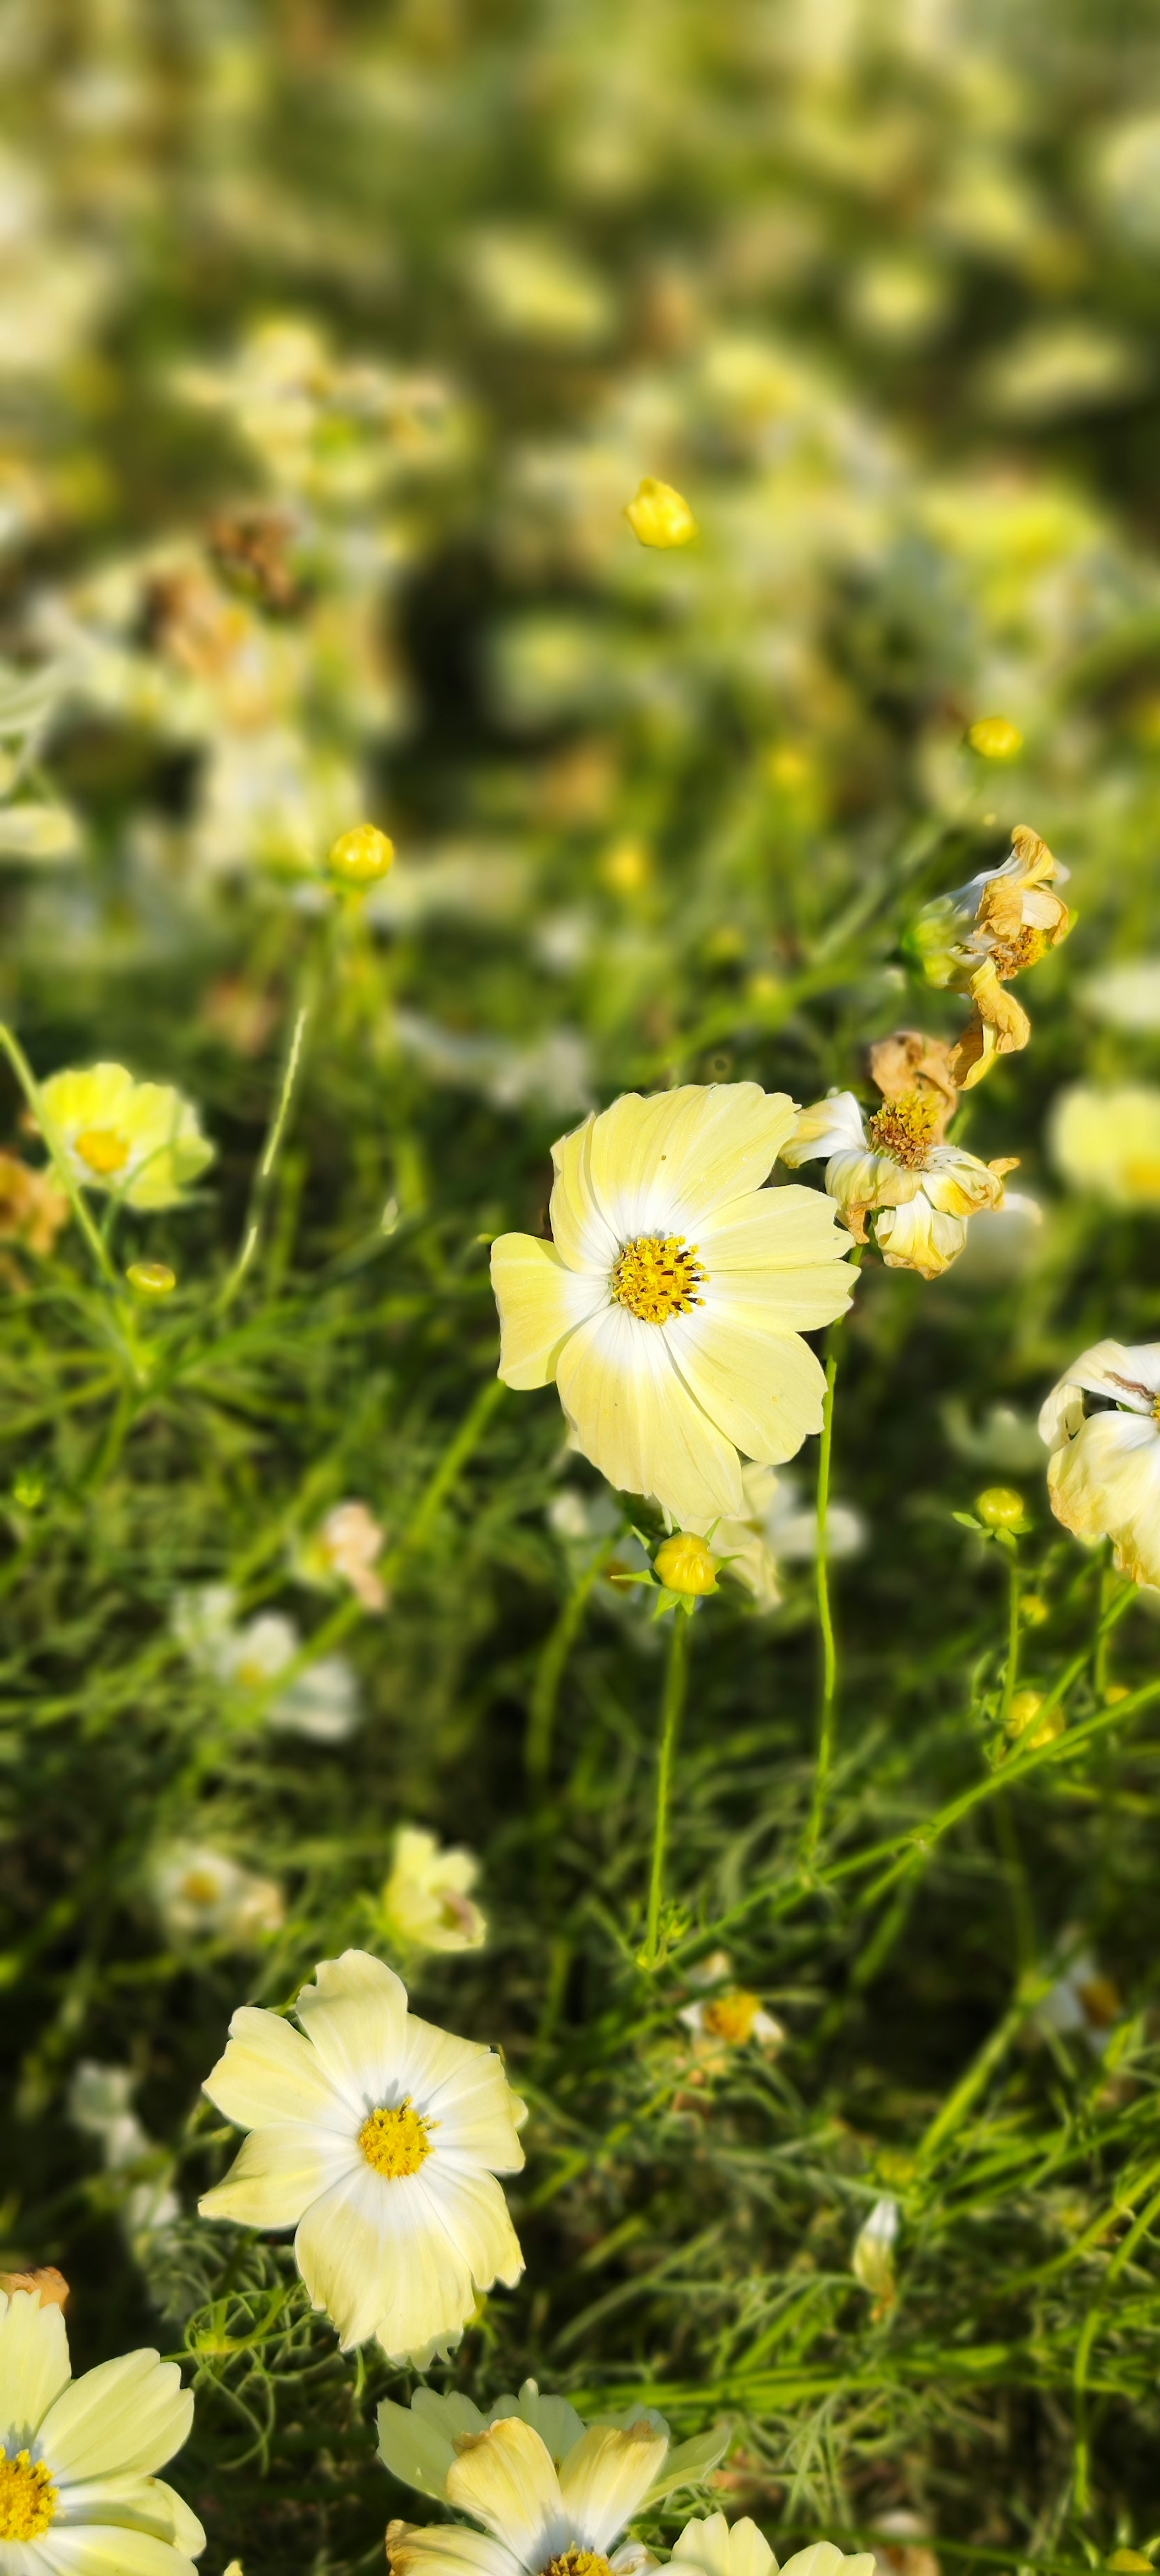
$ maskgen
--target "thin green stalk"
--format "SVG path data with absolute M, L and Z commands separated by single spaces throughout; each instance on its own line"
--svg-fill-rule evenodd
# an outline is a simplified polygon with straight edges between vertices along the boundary
M 1008 1621 L 1008 1648 L 998 1723 L 1005 1728 L 1009 1722 L 1018 1669 L 1020 1629 L 1020 1605 L 1022 1576 L 1016 1551 L 1013 1546 L 1008 1556 L 1009 1598 Z
M 556 1703 L 567 1660 L 580 1629 L 591 1594 L 615 1550 L 615 1532 L 603 1541 L 578 1577 L 541 1651 L 533 1686 L 525 1742 L 525 1766 L 529 1780 L 540 1786 L 546 1780 L 550 1764 Z
M 69 1199 L 75 1218 L 88 1245 L 102 1281 L 119 1295 L 123 1294 L 121 1282 L 98 1228 L 93 1220 L 71 1166 L 55 1123 L 45 1112 L 37 1082 L 25 1053 L 14 1033 L 5 1023 L 0 1022 L 0 1047 L 7 1056 L 46 1144 L 55 1173 Z
M 821 1680 L 818 1723 L 818 1744 L 812 1800 L 802 1851 L 803 1862 L 811 1859 L 821 1836 L 833 1760 L 838 1674 L 837 1649 L 830 1596 L 827 1538 L 835 1386 L 839 1353 L 832 1333 L 827 1361 L 817 1486 L 816 1597 L 821 1646 Z
M 682 1611 L 673 1612 L 662 1709 L 662 1729 L 658 1765 L 653 1850 L 647 1914 L 646 1940 L 641 1964 L 652 1970 L 659 1964 L 659 1941 L 672 1778 L 677 1735 L 686 1693 L 689 1644 L 689 1621 Z
M 237 1258 L 220 1294 L 217 1311 L 224 1313 L 238 1292 L 258 1246 L 266 1195 L 275 1166 L 290 1106 L 310 1012 L 310 1004 L 303 1001 L 296 1014 L 277 1101 L 253 1187 L 245 1230 Z

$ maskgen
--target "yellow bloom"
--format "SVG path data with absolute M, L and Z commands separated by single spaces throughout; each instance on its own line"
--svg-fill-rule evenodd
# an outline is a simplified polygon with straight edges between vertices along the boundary
M 1048 1396 L 1040 1415 L 1040 1433 L 1052 1453 L 1048 1468 L 1049 1495 L 1055 1516 L 1088 1546 L 1110 1536 L 1117 1568 L 1139 1584 L 1160 1590 L 1160 1344 L 1126 1347 L 1107 1339 L 1083 1352 Z M 1111 1400 L 1112 1408 L 1085 1414 L 1084 1393 Z
M 689 2569 L 699 2571 L 699 2576 L 778 2576 L 778 2562 L 763 2534 L 749 2517 L 742 2517 L 730 2528 L 722 2512 L 688 2521 L 674 2545 L 669 2565 L 681 2576 Z M 780 2576 L 876 2576 L 874 2553 L 845 2554 L 830 2542 L 815 2542 L 792 2554 L 780 2570 Z
M 518 2280 L 524 2263 L 496 2174 L 519 2170 L 525 2160 L 515 2130 L 524 2113 L 493 2050 L 454 2037 L 409 2014 L 404 1984 L 385 1963 L 355 1949 L 320 1965 L 294 2007 L 299 2030 L 275 2013 L 244 2005 L 232 2016 L 229 2045 L 203 2088 L 226 2117 L 250 2132 L 228 2177 L 199 2202 L 201 2215 L 276 2230 L 294 2227 L 296 2263 L 315 2306 L 330 2312 L 345 2350 L 376 2336 L 391 2359 L 420 2367 L 458 2341 L 482 2291 Z
M 777 2052 L 785 2042 L 786 2033 L 779 2021 L 762 2006 L 759 1996 L 743 1989 L 732 1988 L 710 1998 L 698 2000 L 682 2008 L 678 2016 L 702 2048 L 724 2043 L 726 2047 L 738 2047 L 755 2040 L 765 2050 Z
M 641 544 L 652 549 L 669 550 L 686 546 L 698 532 L 695 518 L 686 500 L 672 487 L 652 477 L 644 477 L 633 500 L 626 505 L 624 514 Z
M 865 1242 L 870 1228 L 887 1266 L 911 1268 L 930 1279 L 945 1271 L 965 1246 L 969 1217 L 981 1208 L 1002 1206 L 1005 1161 L 990 1165 L 940 1138 L 944 1115 L 933 1092 L 916 1091 L 885 1103 L 866 1125 L 853 1093 L 836 1093 L 802 1113 L 781 1157 L 795 1169 L 807 1160 L 826 1158 L 825 1186 L 857 1240 Z
M 388 1929 L 404 1944 L 433 1951 L 447 1952 L 479 1947 L 487 1937 L 485 1914 L 468 1893 L 477 1878 L 479 1865 L 474 1855 L 465 1849 L 440 1849 L 436 1836 L 423 1829 L 403 1825 L 396 1836 L 391 1874 L 383 1888 L 382 1903 Z
M 1071 1186 L 1123 1208 L 1160 1208 L 1160 1087 L 1144 1084 L 1102 1088 L 1079 1082 L 1058 1095 L 1051 1112 L 1049 1136 L 1054 1163 Z
M 27 2570 L 29 2576 L 92 2576 L 93 2571 L 123 2570 L 135 2576 L 194 2576 L 193 2561 L 206 2546 L 203 2528 L 181 2497 L 155 2474 L 187 2440 L 193 2420 L 193 2395 L 182 2388 L 179 2369 L 147 2348 L 110 2360 L 73 2381 L 64 2316 L 54 2298 L 43 2300 L 36 2289 L 0 2294 L 0 2561 L 6 2571 Z
M 998 868 L 980 873 L 968 885 L 923 907 L 905 943 L 929 984 L 967 994 L 973 1005 L 972 1016 L 952 1058 L 952 1074 L 960 1090 L 978 1083 L 999 1053 L 1018 1051 L 1028 1044 L 1031 1021 L 1003 986 L 1065 938 L 1071 925 L 1070 910 L 1052 886 L 1067 875 L 1044 842 L 1026 825 L 1013 830 L 1011 854 Z
M 497 2424 L 515 2421 L 539 2438 L 555 2471 L 561 2472 L 579 2450 L 585 2468 L 591 2465 L 593 2430 L 624 2432 L 643 2426 L 638 2438 L 654 2435 L 663 2457 L 641 2501 L 648 2508 L 676 2491 L 697 2484 L 715 2468 L 729 2446 L 730 2426 L 725 2422 L 670 2448 L 669 2428 L 659 2412 L 636 2405 L 618 2415 L 601 2406 L 598 2427 L 589 2427 L 569 2399 L 542 2391 L 531 2377 L 523 2382 L 517 2395 L 501 2394 L 486 2413 L 457 2390 L 442 2396 L 426 2385 L 415 2389 L 408 2407 L 385 2399 L 378 2408 L 379 2455 L 391 2475 L 443 2505 L 451 2500 L 449 2484 L 458 2460 Z M 634 2548 L 630 2553 L 633 2566 L 641 2564 L 645 2554 Z
M 212 1159 L 215 1148 L 200 1130 L 196 1110 L 174 1087 L 136 1082 L 123 1065 L 102 1063 L 88 1069 L 62 1071 L 42 1085 L 40 1097 L 55 1140 L 61 1144 L 77 1181 L 87 1187 L 111 1192 L 131 1207 L 153 1210 L 174 1206 Z
M 805 1188 L 760 1186 L 795 1125 L 791 1100 L 741 1083 L 625 1097 L 556 1144 L 551 1242 L 513 1233 L 492 1245 L 492 1276 L 501 1316 L 500 1377 L 521 1390 L 556 1383 L 575 1442 L 616 1488 L 653 1496 L 687 1529 L 745 1509 L 739 1453 L 769 1465 L 789 1458 L 821 1424 L 824 1378 L 816 1358 L 799 1337 L 845 1311 L 855 1284 L 843 1261 L 850 1239 L 835 1228 L 833 1205 Z

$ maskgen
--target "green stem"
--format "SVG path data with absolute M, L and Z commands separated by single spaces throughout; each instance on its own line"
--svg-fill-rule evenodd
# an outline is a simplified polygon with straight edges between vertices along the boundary
M 826 1368 L 826 1381 L 817 1479 L 816 1600 L 822 1652 L 817 1755 L 811 1807 L 803 1844 L 803 1861 L 810 1861 L 821 1836 L 833 1758 L 838 1676 L 837 1648 L 831 1606 L 828 1564 L 827 1535 L 835 1385 L 839 1353 L 832 1333 Z
M 1020 1622 L 1021 1571 L 1016 1550 L 1012 1548 L 1008 1560 L 1009 1589 L 1008 1632 L 1008 1649 L 999 1716 L 999 1723 L 1005 1728 L 1009 1722 L 1018 1669 Z
M 642 1964 L 653 1970 L 659 1965 L 659 1941 L 672 1778 L 677 1735 L 685 1697 L 689 1650 L 688 1619 L 682 1611 L 673 1611 L 662 1711 L 662 1729 L 658 1765 L 654 1835 L 645 1945 Z
M 603 1540 L 577 1579 L 541 1651 L 532 1692 L 525 1743 L 525 1765 L 529 1780 L 542 1787 L 550 1766 L 555 1710 L 564 1670 L 594 1588 L 615 1550 L 616 1533 Z
M 1080 2335 L 1076 2353 L 1074 2379 L 1076 2410 L 1075 2478 L 1074 2505 L 1077 2514 L 1086 2514 L 1090 2507 L 1090 2438 L 1087 2401 L 1091 2355 L 1109 2291 L 1144 2237 L 1149 2234 L 1160 2211 L 1160 2191 L 1150 2199 L 1112 2257 L 1093 2298 Z
M 14 1032 L 0 1021 L 0 1047 L 7 1056 L 46 1144 L 54 1170 L 69 1199 L 74 1215 L 91 1251 L 100 1276 L 118 1295 L 122 1294 L 121 1283 L 99 1231 L 92 1218 L 69 1162 L 60 1133 L 44 1109 L 38 1086 L 30 1064 Z
M 238 1292 L 258 1246 L 266 1194 L 275 1165 L 290 1106 L 311 1006 L 303 1001 L 296 1014 L 277 1101 L 253 1187 L 244 1235 L 237 1258 L 221 1292 L 218 1311 L 224 1313 Z

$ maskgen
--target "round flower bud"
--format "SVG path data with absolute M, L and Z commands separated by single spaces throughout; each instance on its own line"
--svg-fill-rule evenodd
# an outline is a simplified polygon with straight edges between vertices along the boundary
M 1010 759 L 1022 749 L 1023 737 L 1018 728 L 1007 718 L 1000 716 L 980 718 L 968 728 L 966 739 L 971 748 L 983 758 L 994 760 Z
M 654 549 L 669 550 L 687 545 L 697 533 L 697 524 L 689 506 L 681 494 L 672 487 L 652 477 L 644 477 L 634 499 L 626 506 L 624 514 L 641 544 Z
M 1041 1594 L 1029 1592 L 1023 1595 L 1020 1605 L 1020 1615 L 1027 1626 L 1039 1626 L 1050 1616 L 1050 1606 Z
M 130 1286 L 139 1294 L 148 1298 L 165 1297 L 177 1287 L 176 1273 L 166 1264 L 156 1261 L 137 1261 L 128 1266 L 125 1276 Z
M 389 872 L 395 857 L 394 845 L 388 836 L 371 824 L 363 823 L 353 828 L 338 838 L 331 847 L 327 863 L 331 874 L 345 884 L 361 888 L 380 882 Z
M 987 1489 L 977 1497 L 975 1507 L 979 1517 L 987 1527 L 993 1530 L 1013 1528 L 1025 1519 L 1025 1508 L 1022 1496 L 1012 1489 L 996 1487 Z
M 1032 1724 L 1043 1704 L 1044 1694 L 1032 1689 L 1024 1689 L 1015 1693 L 1012 1700 L 1008 1718 L 1009 1731 L 1015 1735 L 1020 1735 Z
M 716 1565 L 706 1539 L 693 1533 L 678 1532 L 661 1544 L 655 1559 L 655 1572 L 668 1591 L 690 1596 L 708 1595 L 718 1589 Z

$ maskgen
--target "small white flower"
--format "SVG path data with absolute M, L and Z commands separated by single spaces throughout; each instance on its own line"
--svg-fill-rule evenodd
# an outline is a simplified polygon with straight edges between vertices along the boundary
M 250 2131 L 231 2173 L 200 2202 L 201 2215 L 269 2229 L 295 2228 L 295 2258 L 314 2304 L 330 2312 L 345 2350 L 376 2335 L 391 2359 L 420 2367 L 458 2341 L 482 2290 L 519 2279 L 523 2260 L 496 2174 L 520 2170 L 524 2160 L 515 2130 L 525 2108 L 511 2092 L 496 2052 L 445 2033 L 408 2012 L 405 1987 L 385 1963 L 354 1950 L 320 1965 L 295 2005 L 299 2031 L 275 2013 L 244 2005 L 232 2017 L 229 2046 L 203 2088 L 225 2116 Z
M 886 1099 L 867 1124 L 852 1092 L 836 1093 L 801 1113 L 790 1141 L 781 1149 L 782 1159 L 794 1169 L 808 1160 L 826 1159 L 825 1188 L 858 1241 L 867 1241 L 868 1222 L 887 1266 L 915 1269 L 925 1278 L 936 1278 L 950 1266 L 966 1244 L 968 1218 L 982 1208 L 1002 1206 L 1004 1161 L 990 1166 L 940 1137 L 944 1109 L 933 1093 L 916 1090 L 908 1096 Z
M 476 1856 L 464 1849 L 441 1849 L 436 1836 L 425 1829 L 402 1826 L 396 1836 L 391 1874 L 383 1890 L 382 1905 L 388 1927 L 403 1944 L 434 1951 L 454 1951 L 481 1946 L 487 1935 L 486 1917 L 468 1895 L 480 1869 Z
M 688 2521 L 675 2543 L 670 2564 L 681 2570 L 694 2567 L 703 2576 L 778 2576 L 778 2562 L 764 2536 L 748 2516 L 729 2526 L 722 2512 Z M 779 2576 L 874 2576 L 875 2561 L 872 2553 L 844 2554 L 832 2543 L 816 2542 L 793 2554 L 783 2565 Z
M 239 1628 L 233 1623 L 237 1599 L 230 1586 L 216 1585 L 178 1595 L 173 1614 L 173 1630 L 193 1663 L 242 1696 L 263 1694 L 296 1659 L 303 1641 L 294 1622 L 282 1612 L 263 1611 Z M 361 1715 L 356 1677 L 345 1657 L 321 1657 L 294 1678 L 265 1708 L 265 1722 L 273 1728 L 330 1744 L 343 1741 L 356 1729 Z
M 1110 1536 L 1117 1568 L 1139 1584 L 1160 1589 L 1160 1343 L 1126 1348 L 1109 1338 L 1082 1353 L 1048 1396 L 1039 1417 L 1040 1434 L 1052 1453 L 1048 1468 L 1048 1487 L 1053 1513 L 1086 1545 Z M 1104 1399 L 1104 1409 L 1087 1412 L 1084 1394 Z
M 0 2293 L 0 2562 L 7 2576 L 194 2576 L 192 2561 L 206 2545 L 203 2528 L 180 2496 L 154 2474 L 187 2440 L 193 2417 L 193 2394 L 182 2389 L 179 2369 L 146 2348 L 109 2361 L 72 2381 L 65 2321 L 59 2305 L 43 2306 L 36 2292 Z
M 153 2235 L 180 2216 L 180 2202 L 172 2187 L 174 2159 L 148 2135 L 130 2104 L 135 2080 L 130 2069 L 85 2059 L 74 2068 L 68 2095 L 68 2114 L 76 2126 L 99 2141 L 106 2171 L 120 2183 L 119 2214 L 130 2247 L 140 2250 Z
M 1090 1952 L 1082 1951 L 1075 1956 L 1062 1976 L 1053 1984 L 1036 2009 L 1035 2018 L 1041 2028 L 1066 2036 L 1081 2036 L 1097 2056 L 1102 2056 L 1107 2049 L 1112 2030 L 1123 2009 L 1122 1998 L 1113 1980 L 1101 1972 Z
M 152 1897 L 170 1938 L 181 1941 L 200 1935 L 230 1940 L 240 1947 L 251 1946 L 281 1926 L 285 1916 L 281 1892 L 275 1882 L 247 1870 L 229 1856 L 208 1845 L 176 1844 L 155 1853 L 149 1876 Z

